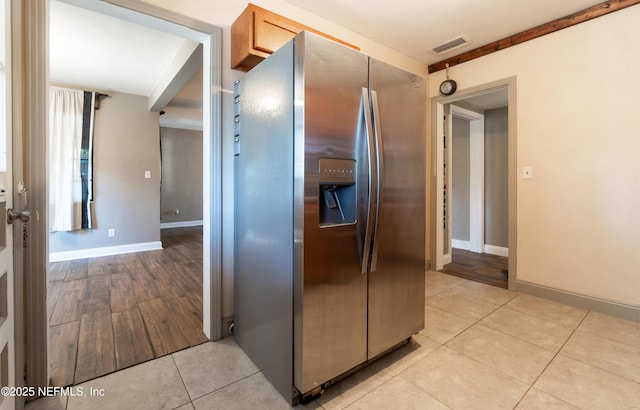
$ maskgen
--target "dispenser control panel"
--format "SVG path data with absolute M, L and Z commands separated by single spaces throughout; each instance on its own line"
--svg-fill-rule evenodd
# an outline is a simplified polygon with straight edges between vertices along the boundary
M 356 164 L 356 160 L 346 159 L 322 158 L 321 157 L 319 170 L 320 184 L 327 185 L 350 185 L 355 183 L 356 173 L 355 168 Z
M 356 161 L 352 159 L 319 158 L 319 224 L 321 228 L 333 227 L 337 227 L 356 223 L 356 212 L 357 208 L 356 195 Z

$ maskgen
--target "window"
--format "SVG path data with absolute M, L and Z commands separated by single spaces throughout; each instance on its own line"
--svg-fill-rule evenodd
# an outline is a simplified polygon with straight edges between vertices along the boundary
M 92 195 L 93 189 L 92 156 L 93 122 L 95 110 L 95 93 L 79 90 L 50 86 L 49 121 L 49 220 L 51 232 L 85 229 L 92 229 Z

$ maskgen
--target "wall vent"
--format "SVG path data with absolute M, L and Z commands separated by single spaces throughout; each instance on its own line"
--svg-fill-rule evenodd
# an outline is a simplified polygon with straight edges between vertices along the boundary
M 452 50 L 471 44 L 471 41 L 467 37 L 463 36 L 459 36 L 455 38 L 432 48 L 428 50 L 433 53 L 438 55 L 443 54 Z

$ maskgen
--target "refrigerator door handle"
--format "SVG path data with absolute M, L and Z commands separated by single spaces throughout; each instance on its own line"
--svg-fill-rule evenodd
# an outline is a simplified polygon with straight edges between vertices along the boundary
M 375 156 L 375 145 L 370 107 L 369 90 L 363 86 L 361 93 L 361 107 L 364 118 L 364 126 L 367 138 L 368 178 L 368 198 L 366 224 L 362 256 L 361 274 L 366 274 L 369 269 L 369 262 L 371 255 L 371 245 L 373 233 L 373 221 L 374 203 L 373 199 L 376 194 L 373 190 L 377 185 L 377 171 L 374 166 Z
M 378 237 L 378 225 L 381 214 L 382 192 L 382 182 L 384 170 L 384 159 L 382 153 L 382 137 L 380 121 L 379 108 L 376 90 L 371 90 L 371 102 L 373 113 L 373 128 L 375 139 L 376 176 L 376 184 L 375 213 L 373 232 L 373 249 L 371 259 L 370 271 L 375 272 L 377 265 L 379 238 Z

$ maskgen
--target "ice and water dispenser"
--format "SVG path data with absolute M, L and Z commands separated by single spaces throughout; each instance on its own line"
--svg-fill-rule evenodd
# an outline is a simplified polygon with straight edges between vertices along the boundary
M 319 165 L 319 223 L 321 227 L 326 227 L 351 224 L 356 223 L 356 161 L 351 159 L 320 158 Z

